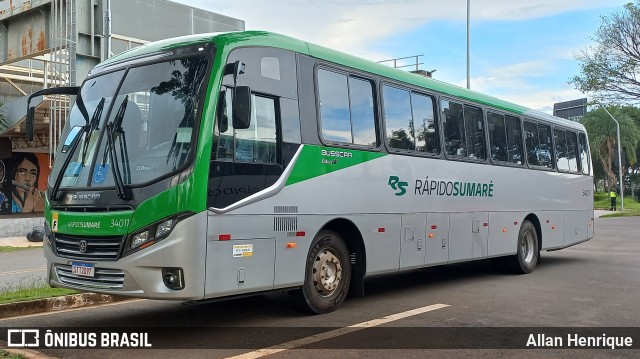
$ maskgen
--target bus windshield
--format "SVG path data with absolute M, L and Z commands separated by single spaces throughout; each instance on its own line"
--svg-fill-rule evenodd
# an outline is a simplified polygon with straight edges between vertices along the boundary
M 63 175 L 59 188 L 80 187 L 108 187 L 126 185 L 141 185 L 161 178 L 184 167 L 194 146 L 198 104 L 203 90 L 208 61 L 205 56 L 193 56 L 113 72 L 88 79 L 79 91 L 90 118 L 85 119 L 76 104 L 72 109 L 61 138 L 55 165 L 52 172 L 53 178 Z M 71 145 L 77 141 L 76 147 Z

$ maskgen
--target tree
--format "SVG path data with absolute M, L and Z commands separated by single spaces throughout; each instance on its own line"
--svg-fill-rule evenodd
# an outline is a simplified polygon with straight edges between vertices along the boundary
M 574 84 L 577 89 L 584 93 L 588 93 L 595 99 L 607 103 L 612 103 L 624 101 L 636 101 L 640 100 L 640 52 L 640 0 L 626 4 L 623 11 L 602 17 L 600 26 L 591 39 L 598 44 L 577 52 L 575 57 L 580 63 L 580 75 L 572 77 L 569 82 Z
M 589 134 L 592 157 L 594 158 L 594 165 L 599 162 L 608 180 L 609 186 L 616 183 L 618 177 L 614 171 L 614 164 L 617 168 L 617 163 L 614 159 L 617 148 L 617 136 L 616 125 L 602 107 L 588 112 L 586 116 L 581 121 Z M 610 109 L 611 114 L 618 120 L 620 127 L 620 139 L 622 149 L 626 155 L 627 160 L 630 165 L 635 165 L 637 161 L 636 151 L 640 141 L 640 128 L 636 124 L 629 114 L 619 107 L 615 107 Z M 624 168 L 623 163 L 623 173 L 629 173 Z
M 629 186 L 632 192 L 633 193 L 637 192 L 637 189 L 640 189 L 640 164 L 637 160 L 633 165 L 627 159 L 628 173 L 628 180 L 624 182 Z M 637 127 L 640 128 L 640 108 L 630 106 L 626 106 L 621 109 L 631 117 L 634 121 Z M 640 159 L 640 143 L 636 148 L 636 159 Z

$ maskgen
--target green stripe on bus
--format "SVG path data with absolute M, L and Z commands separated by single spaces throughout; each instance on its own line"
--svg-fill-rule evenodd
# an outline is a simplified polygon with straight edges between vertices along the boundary
M 318 146 L 305 145 L 290 175 L 286 184 L 287 186 L 330 173 L 334 172 L 363 163 L 385 156 L 385 153 L 374 152 Z
M 126 211 L 100 212 L 92 212 L 84 213 L 76 212 L 56 211 L 54 210 L 49 213 L 48 222 L 53 232 L 58 232 L 63 234 L 89 236 L 102 236 L 125 235 L 128 231 L 134 211 L 130 210 Z

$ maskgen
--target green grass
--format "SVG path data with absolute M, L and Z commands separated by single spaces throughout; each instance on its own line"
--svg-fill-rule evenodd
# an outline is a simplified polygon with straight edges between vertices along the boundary
M 0 304 L 2 304 L 47 298 L 80 293 L 74 290 L 50 287 L 43 278 L 30 277 L 16 284 L 15 283 L 11 283 L 0 285 Z
M 635 216 L 640 216 L 640 203 L 636 202 L 632 197 L 624 197 L 624 212 L 620 211 L 621 205 L 621 200 L 618 195 L 617 203 L 617 207 L 618 211 L 607 214 L 601 217 L 602 218 L 612 217 Z M 608 210 L 610 207 L 610 198 L 608 193 L 594 193 L 594 208 Z
M 5 350 L 0 349 L 0 359 L 25 359 L 25 357 L 21 354 L 17 354 L 11 353 Z
M 14 247 L 4 246 L 0 246 L 0 253 L 7 252 L 12 252 L 17 251 L 30 249 L 37 248 L 42 248 L 42 246 L 38 246 L 20 247 Z

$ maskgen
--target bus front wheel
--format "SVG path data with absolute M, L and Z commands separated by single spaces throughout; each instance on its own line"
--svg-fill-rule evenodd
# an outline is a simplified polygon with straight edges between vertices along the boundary
M 517 248 L 517 252 L 515 256 L 510 257 L 508 263 L 511 270 L 517 273 L 522 274 L 531 273 L 535 268 L 539 258 L 538 237 L 535 227 L 532 222 L 525 220 L 522 224 L 518 235 Z
M 313 240 L 306 262 L 304 285 L 299 289 L 290 293 L 297 306 L 306 311 L 318 314 L 328 313 L 335 310 L 345 299 L 348 292 L 351 275 L 351 266 L 348 248 L 340 235 L 333 231 L 323 230 Z

